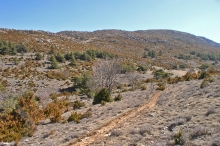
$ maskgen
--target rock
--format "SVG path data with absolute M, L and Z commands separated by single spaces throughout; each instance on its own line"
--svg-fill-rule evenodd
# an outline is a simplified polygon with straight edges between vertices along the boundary
M 15 146 L 16 145 L 15 142 L 9 142 L 11 143 L 5 142 L 0 142 L 0 146 Z
M 147 115 L 150 117 L 154 117 L 154 115 L 155 114 L 151 113 Z

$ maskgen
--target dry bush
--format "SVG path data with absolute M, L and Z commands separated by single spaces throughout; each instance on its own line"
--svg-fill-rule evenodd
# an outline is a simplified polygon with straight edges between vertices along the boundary
M 211 133 L 208 128 L 202 127 L 199 126 L 199 127 L 194 128 L 190 134 L 189 135 L 189 139 L 191 139 L 192 140 L 197 138 L 198 137 L 205 135 L 210 135 Z
M 84 113 L 82 114 L 77 112 L 73 112 L 69 117 L 67 121 L 69 122 L 74 121 L 75 123 L 79 123 L 81 119 L 88 118 L 92 116 L 92 113 L 90 108 L 89 110 L 88 110 Z
M 161 91 L 165 90 L 165 85 L 164 84 L 160 82 L 160 83 L 157 84 L 158 88 L 157 86 L 156 90 L 161 90 Z
M 169 132 L 170 131 L 174 131 L 172 130 L 177 126 L 186 124 L 184 123 L 187 122 L 191 120 L 191 116 L 190 115 L 186 115 L 184 116 L 180 116 L 174 119 L 173 122 L 170 123 L 168 127 Z
M 0 120 L 1 118 L 0 127 L 0 141 L 5 141 L 9 142 L 12 141 L 16 141 L 20 140 L 23 136 L 32 136 L 34 131 L 36 130 L 36 127 L 33 120 L 32 121 L 31 117 L 27 114 L 28 113 L 20 108 L 15 110 L 14 110 L 10 113 L 8 113 L 0 114 Z
M 112 130 L 110 136 L 115 137 L 117 137 L 123 134 L 121 130 Z
M 138 134 L 134 134 L 131 139 L 131 142 L 136 143 L 140 141 L 143 137 L 142 136 Z
M 42 109 L 40 109 L 36 102 L 35 97 L 33 92 L 26 91 L 18 100 L 18 106 L 22 108 L 22 110 L 26 111 L 30 117 L 34 120 L 35 123 L 37 123 L 41 120 L 45 118 L 44 117 Z
M 78 100 L 74 101 L 73 105 L 73 109 L 78 109 L 85 106 L 85 103 L 80 101 L 81 100 L 76 99 Z
M 1 121 L 0 124 L 0 141 L 18 141 L 21 137 L 26 136 L 32 136 L 34 132 L 36 129 L 35 123 L 37 123 L 44 118 L 43 112 L 42 111 L 37 104 L 33 93 L 28 91 L 21 95 L 18 99 L 16 106 L 17 107 L 10 112 L 6 113 L 1 113 L 0 116 Z
M 45 107 L 44 112 L 45 116 L 50 118 L 51 122 L 54 122 L 52 123 L 56 122 L 60 122 L 62 118 L 61 119 L 62 112 L 62 108 L 59 107 L 59 105 L 53 102 L 50 103 Z
M 141 126 L 139 129 L 139 132 L 143 137 L 145 133 L 150 133 L 152 130 L 151 126 L 150 128 L 149 125 L 145 126 Z
M 128 132 L 133 135 L 135 134 L 139 134 L 140 133 L 139 130 L 141 129 L 136 129 L 138 128 L 134 129 L 133 129 Z
M 211 146 L 220 146 L 220 137 L 216 138 L 212 141 L 212 142 Z
M 207 116 L 211 115 L 209 114 L 214 114 L 215 112 L 215 108 L 213 107 L 209 107 L 211 108 L 208 108 L 206 113 L 204 114 Z
M 47 72 L 47 77 L 53 79 L 62 80 L 66 80 L 69 76 L 70 75 L 68 71 L 60 71 L 62 72 L 54 71 L 51 71 Z
M 74 112 L 69 116 L 68 121 L 69 122 L 74 121 L 75 123 L 79 123 L 82 116 L 80 113 Z

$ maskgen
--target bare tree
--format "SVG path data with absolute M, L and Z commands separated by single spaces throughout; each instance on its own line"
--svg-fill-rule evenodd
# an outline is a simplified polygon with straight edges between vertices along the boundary
M 120 60 L 114 59 L 112 60 L 100 60 L 95 64 L 94 69 L 94 73 L 93 78 L 95 85 L 96 91 L 98 88 L 98 90 L 102 88 L 107 87 L 110 92 L 112 91 L 113 87 L 115 87 L 118 83 L 119 76 L 121 71 L 121 64 Z
M 132 86 L 132 90 L 135 90 L 138 84 L 138 79 L 142 78 L 141 77 L 139 74 L 135 74 L 135 72 L 126 72 L 125 75 L 128 80 Z

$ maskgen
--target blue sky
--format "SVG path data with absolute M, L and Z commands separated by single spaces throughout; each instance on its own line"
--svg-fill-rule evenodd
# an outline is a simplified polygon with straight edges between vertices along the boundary
M 137 30 L 160 29 L 171 29 L 186 32 L 197 35 L 206 37 L 220 43 L 220 0 L 1 0 L 0 11 L 0 28 L 26 29 L 41 30 L 56 32 L 66 30 L 87 31 L 91 31 L 105 29 L 118 29 L 132 31 Z

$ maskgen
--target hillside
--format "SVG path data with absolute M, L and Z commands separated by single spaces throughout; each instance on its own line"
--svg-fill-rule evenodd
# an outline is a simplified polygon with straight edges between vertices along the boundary
M 177 64 L 181 64 L 187 67 L 196 67 L 192 65 L 203 63 L 207 60 L 215 61 L 220 59 L 220 45 L 210 40 L 203 37 L 199 37 L 194 35 L 182 32 L 170 30 L 155 30 L 137 31 L 129 32 L 131 31 L 113 30 L 100 30 L 92 32 L 63 31 L 62 32 L 54 33 L 42 31 L 26 30 L 21 30 L 1 29 L 0 34 L 0 39 L 4 39 L 6 41 L 10 41 L 14 43 L 22 42 L 28 45 L 33 51 L 48 52 L 52 46 L 55 50 L 63 52 L 78 51 L 83 51 L 89 49 L 94 49 L 103 50 L 125 57 L 141 60 L 158 66 L 162 66 L 167 68 L 171 68 Z M 154 57 L 149 57 L 149 52 L 157 54 L 157 58 L 155 61 Z M 193 62 L 189 63 L 183 61 L 178 59 L 193 60 Z
M 215 146 L 219 141 L 219 109 L 220 53 L 220 45 L 206 38 L 182 32 L 170 30 L 148 30 L 144 31 L 102 30 L 90 32 L 65 31 L 54 33 L 44 31 L 28 30 L 0 29 L 0 146 L 5 142 L 13 142 L 10 144 L 23 146 L 28 145 L 117 145 L 156 145 L 204 145 Z

